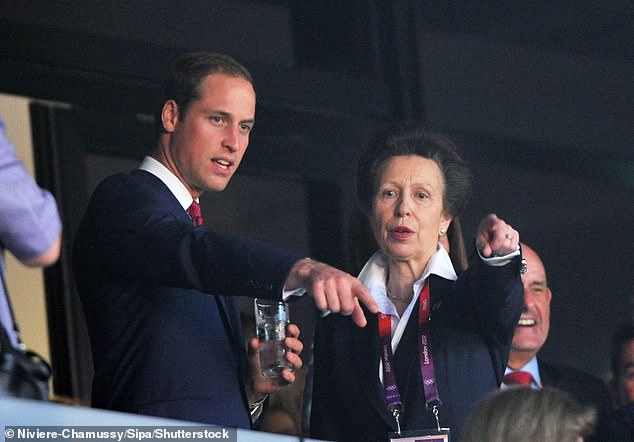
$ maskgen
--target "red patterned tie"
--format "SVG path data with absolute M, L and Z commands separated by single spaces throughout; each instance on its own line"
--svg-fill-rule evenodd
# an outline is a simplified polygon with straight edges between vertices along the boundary
M 515 371 L 517 372 L 512 372 L 504 376 L 504 381 L 503 379 L 504 384 L 509 385 L 518 385 L 531 386 L 533 379 L 532 375 L 528 372 L 524 371 Z
M 189 214 L 192 219 L 194 227 L 195 226 L 199 226 L 203 224 L 203 219 L 199 203 L 195 201 L 194 200 L 188 209 L 187 208 L 187 213 Z

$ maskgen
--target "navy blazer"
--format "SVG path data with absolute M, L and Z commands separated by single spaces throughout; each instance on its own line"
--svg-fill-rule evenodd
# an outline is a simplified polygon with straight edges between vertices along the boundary
M 598 413 L 598 421 L 593 435 L 586 440 L 590 442 L 631 442 L 634 438 L 625 425 L 615 414 L 612 410 L 609 391 L 606 385 L 601 379 L 564 365 L 549 363 L 538 358 L 539 372 L 543 386 L 553 387 L 566 392 L 581 404 L 594 406 Z
M 72 258 L 74 274 L 90 337 L 95 371 L 91 403 L 95 407 L 236 427 L 251 428 L 244 386 L 246 355 L 239 313 L 234 296 L 260 297 L 279 300 L 291 266 L 302 257 L 245 237 L 211 231 L 204 227 L 194 227 L 186 212 L 163 182 L 146 171 L 138 170 L 106 178 L 94 191 L 75 239 Z
M 506 366 L 513 334 L 523 306 L 523 289 L 519 272 L 519 258 L 514 258 L 512 262 L 502 267 L 492 267 L 476 262 L 454 282 L 434 275 L 430 276 L 431 314 L 431 345 L 440 400 L 439 417 L 441 426 L 450 426 L 453 440 L 459 434 L 467 417 L 477 402 L 499 387 Z M 379 374 L 380 351 L 377 316 L 365 313 L 369 324 L 364 328 L 358 328 L 346 317 L 331 314 L 320 321 L 315 338 L 313 401 L 311 412 L 311 437 L 340 441 L 386 441 L 388 432 L 396 431 L 395 419 L 388 411 Z M 436 424 L 432 412 L 425 409 L 417 346 L 417 333 L 418 309 L 414 309 L 394 356 L 395 373 L 404 407 L 401 423 L 403 430 L 417 430 L 435 428 Z

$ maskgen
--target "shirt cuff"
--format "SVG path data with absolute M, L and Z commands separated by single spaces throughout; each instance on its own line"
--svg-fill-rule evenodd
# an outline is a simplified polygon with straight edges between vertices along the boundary
M 298 289 L 288 290 L 284 289 L 283 292 L 282 297 L 283 301 L 287 301 L 290 297 L 294 296 L 298 296 L 298 297 L 302 296 L 306 293 L 306 289 L 302 288 L 296 288 Z
M 495 266 L 503 266 L 511 262 L 513 258 L 520 255 L 520 250 L 519 248 L 515 251 L 509 254 L 502 256 L 493 256 L 486 258 L 481 255 L 480 251 L 476 248 L 477 252 L 479 256 L 483 261 L 486 265 Z
M 253 403 L 249 403 L 249 410 L 251 422 L 253 424 L 255 424 L 261 416 L 264 410 L 264 404 L 269 397 L 269 394 L 266 394 L 263 398 Z

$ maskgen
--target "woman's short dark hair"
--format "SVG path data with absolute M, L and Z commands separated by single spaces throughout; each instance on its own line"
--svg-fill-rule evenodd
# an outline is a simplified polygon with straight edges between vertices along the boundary
M 371 213 L 372 202 L 376 189 L 379 171 L 382 165 L 392 157 L 414 155 L 433 160 L 439 167 L 443 176 L 444 184 L 443 207 L 451 216 L 457 216 L 466 208 L 471 192 L 471 173 L 467 162 L 463 159 L 459 146 L 448 137 L 442 134 L 431 132 L 419 127 L 398 127 L 380 130 L 372 138 L 365 153 L 360 157 L 357 167 L 357 198 L 361 209 L 368 217 Z
M 155 134 L 156 139 L 163 131 L 161 114 L 166 101 L 173 100 L 177 103 L 181 118 L 185 117 L 191 103 L 201 97 L 201 85 L 207 76 L 211 74 L 220 73 L 235 77 L 242 78 L 250 82 L 255 87 L 252 77 L 247 69 L 230 56 L 211 52 L 199 52 L 184 54 L 173 64 L 163 82 L 158 102 L 156 106 L 154 118 Z

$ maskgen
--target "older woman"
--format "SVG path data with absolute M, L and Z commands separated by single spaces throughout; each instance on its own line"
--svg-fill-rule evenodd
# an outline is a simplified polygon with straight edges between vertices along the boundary
M 445 137 L 427 133 L 420 129 L 400 129 L 392 132 L 378 134 L 359 163 L 357 190 L 361 210 L 368 218 L 378 249 L 366 263 L 359 276 L 379 306 L 379 315 L 368 315 L 368 327 L 358 328 L 346 317 L 331 314 L 320 321 L 315 340 L 313 401 L 311 416 L 311 437 L 333 440 L 368 441 L 386 441 L 390 432 L 436 430 L 449 427 L 453 440 L 458 434 L 473 406 L 501 383 L 515 325 L 521 313 L 523 297 L 520 269 L 519 234 L 509 225 L 494 215 L 487 216 L 480 224 L 476 238 L 479 255 L 458 278 L 447 252 L 439 243 L 452 221 L 464 208 L 470 191 L 470 173 L 455 144 Z

